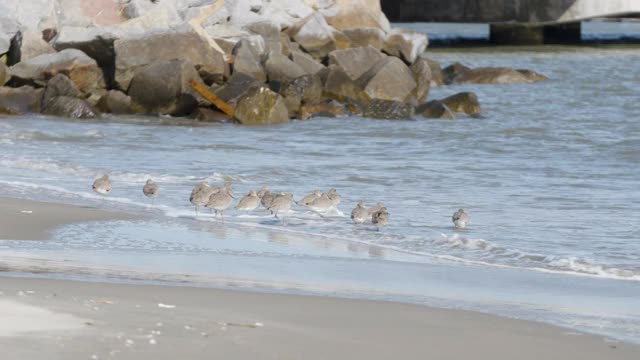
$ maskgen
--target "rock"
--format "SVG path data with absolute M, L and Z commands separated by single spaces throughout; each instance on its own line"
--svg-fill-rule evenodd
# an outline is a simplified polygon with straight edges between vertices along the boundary
M 15 22 L 20 25 L 20 29 L 30 31 L 39 32 L 45 29 L 57 27 L 57 18 L 56 11 L 57 1 L 47 0 L 30 0 L 26 1 L 10 0 L 5 0 L 0 2 L 0 16 L 4 15 L 11 18 Z M 4 21 L 0 20 L 0 24 Z M 11 37 L 14 35 L 10 33 Z
M 373 27 L 378 28 L 384 32 L 389 32 L 391 29 L 390 23 L 382 11 L 380 3 L 380 0 L 336 0 L 330 5 L 326 7 L 322 10 L 327 22 L 336 29 L 341 30 L 356 28 Z
M 329 55 L 329 64 L 337 66 L 345 72 L 352 80 L 356 80 L 387 56 L 376 49 L 372 47 L 359 47 L 361 48 L 356 48 L 332 51 Z
M 97 108 L 97 106 L 101 98 L 109 92 L 108 90 L 104 89 L 93 89 L 87 96 L 86 94 L 84 98 L 88 103 Z
M 68 49 L 77 49 L 82 51 L 95 60 L 101 68 L 108 69 L 109 73 L 113 75 L 115 64 L 115 54 L 114 43 L 120 36 L 117 31 L 109 28 L 95 27 L 77 27 L 67 26 L 61 28 L 58 34 L 53 41 L 53 45 L 57 51 Z M 113 79 L 108 79 L 109 83 Z
M 7 83 L 10 80 L 11 76 L 9 69 L 5 64 L 4 62 L 0 61 L 0 87 Z
M 444 85 L 445 84 L 443 76 L 443 72 L 441 67 L 439 63 L 433 60 L 428 58 L 424 58 L 427 62 L 430 68 L 432 78 L 431 81 L 431 87 L 435 87 Z
M 472 69 L 465 66 L 458 62 L 457 62 L 445 67 L 442 71 L 443 79 L 445 84 L 451 84 L 456 77 L 462 74 L 467 73 Z
M 267 79 L 270 81 L 274 80 L 283 81 L 290 81 L 299 77 L 305 74 L 305 72 L 301 67 L 285 56 L 278 53 L 272 53 L 267 60 L 265 64 L 265 68 L 267 75 Z
M 362 28 L 343 29 L 342 32 L 350 41 L 352 47 L 365 47 L 370 46 L 376 49 L 381 50 L 384 46 L 386 40 L 386 36 L 385 32 L 378 28 L 374 27 L 366 27 Z
M 0 28 L 0 55 L 2 55 L 8 52 L 10 48 L 11 44 L 11 38 L 7 35 L 3 33 Z
M 319 13 L 315 13 L 303 19 L 288 30 L 289 35 L 309 54 L 316 58 L 323 58 L 332 51 L 338 48 L 336 38 L 337 30 L 331 27 Z
M 433 100 L 416 107 L 416 113 L 426 118 L 445 119 L 450 119 L 455 120 L 456 116 L 454 112 L 441 102 L 437 100 Z
M 87 118 L 95 118 L 100 116 L 99 112 L 94 107 L 85 100 L 77 98 L 65 96 L 59 96 L 51 99 L 43 108 L 42 112 L 45 114 L 55 116 L 70 118 L 78 118 L 82 119 Z
M 13 45 L 8 55 L 8 64 L 13 65 L 22 61 L 26 61 L 40 55 L 46 54 L 55 53 L 55 49 L 42 39 L 42 34 L 40 33 L 30 31 L 26 31 L 18 34 L 14 39 Z
M 368 96 L 373 99 L 390 100 L 401 102 L 407 102 L 410 98 L 417 86 L 412 72 L 406 64 L 398 58 L 394 57 L 387 57 L 381 60 L 358 79 L 357 82 Z
M 306 74 L 292 81 L 284 83 L 279 92 L 283 97 L 291 118 L 292 117 L 296 116 L 302 104 L 316 104 L 322 101 L 323 86 L 320 77 L 317 75 L 310 75 Z
M 305 71 L 305 73 L 313 75 L 326 68 L 326 67 L 307 54 L 299 50 L 292 50 L 291 55 L 292 61 Z
M 324 91 L 327 96 L 342 103 L 356 101 L 363 104 L 367 104 L 371 99 L 370 94 L 364 91 L 362 87 L 356 83 L 356 81 L 352 80 L 347 73 L 336 65 L 329 66 L 329 71 L 325 82 Z
M 105 95 L 101 96 L 96 106 L 100 111 L 104 113 L 119 114 L 133 114 L 132 102 L 131 97 L 120 91 L 116 90 L 110 90 Z
M 12 83 L 20 85 L 24 84 L 28 85 L 35 84 L 41 86 L 45 85 L 46 81 L 57 74 L 62 73 L 68 76 L 76 85 L 81 92 L 88 92 L 92 89 L 105 87 L 104 77 L 102 71 L 94 60 L 81 51 L 74 49 L 68 49 L 57 53 L 46 54 L 40 55 L 28 60 L 19 63 L 11 67 L 11 72 L 13 76 Z
M 471 116 L 479 116 L 481 111 L 480 105 L 476 94 L 472 92 L 463 92 L 456 94 L 440 100 L 439 101 L 455 112 L 464 113 Z
M 305 120 L 314 117 L 328 117 L 330 118 L 348 115 L 348 111 L 344 105 L 339 103 L 335 101 L 330 101 L 317 104 L 303 104 L 300 108 L 297 118 L 301 120 Z
M 260 86 L 251 88 L 243 98 L 239 102 L 235 112 L 235 117 L 237 121 L 244 125 L 265 125 L 281 123 L 285 123 L 289 121 L 289 114 L 283 98 L 278 94 L 265 87 Z
M 292 49 L 292 45 L 291 41 L 289 37 L 286 33 L 281 32 L 279 36 L 280 38 L 281 54 L 288 57 L 291 53 Z
M 401 29 L 394 29 L 388 35 L 384 46 L 383 51 L 390 55 L 402 58 L 407 64 L 412 64 L 426 49 L 428 45 L 428 39 L 426 35 L 422 33 L 414 31 Z
M 263 84 L 250 76 L 239 72 L 234 72 L 226 84 L 219 89 L 215 91 L 216 96 L 228 104 L 233 108 L 236 108 L 239 101 L 251 88 L 259 86 Z
M 115 80 L 118 86 L 124 90 L 128 89 L 131 80 L 138 69 L 155 62 L 172 60 L 178 57 L 184 60 L 188 60 L 196 66 L 206 65 L 212 68 L 219 69 L 222 74 L 226 66 L 223 54 L 211 47 L 208 41 L 193 31 L 181 29 L 177 31 L 156 32 L 136 37 L 119 39 L 114 42 L 114 47 L 116 56 L 115 65 Z
M 0 87 L 0 114 L 18 115 L 19 114 L 36 113 L 40 112 L 42 95 L 43 89 L 36 89 L 30 86 L 23 86 L 18 88 Z
M 250 38 L 252 35 L 247 31 L 239 29 L 227 24 L 216 24 L 218 25 L 207 26 L 204 31 L 217 43 L 224 52 L 226 58 L 231 58 L 233 50 L 239 41 L 246 38 Z M 263 44 L 265 40 L 261 37 L 253 35 L 253 37 L 259 38 L 259 39 Z
M 365 108 L 363 114 L 364 117 L 379 119 L 411 119 L 414 115 L 414 108 L 412 105 L 397 101 L 389 100 L 373 99 Z
M 415 99 L 419 104 L 424 103 L 428 96 L 432 82 L 432 78 L 431 67 L 427 59 L 423 58 L 418 58 L 410 67 L 414 75 L 417 85 L 415 92 Z
M 234 57 L 233 66 L 233 73 L 242 73 L 250 76 L 259 81 L 264 82 L 267 80 L 266 72 L 262 64 L 262 53 L 257 46 L 248 39 L 242 39 L 236 46 L 233 52 Z
M 232 25 L 241 26 L 267 19 L 279 25 L 281 29 L 289 28 L 299 20 L 313 13 L 313 9 L 304 1 L 298 0 L 275 0 L 271 1 L 251 0 L 228 0 L 225 4 L 230 15 L 230 22 Z
M 191 114 L 198 106 L 198 96 L 191 86 L 191 81 L 201 82 L 193 63 L 188 60 L 172 60 L 168 61 L 160 61 L 144 67 L 138 70 L 131 81 L 128 93 L 132 100 L 132 106 L 135 112 L 142 112 L 150 114 L 165 114 L 175 116 L 185 116 Z
M 190 115 L 190 117 L 196 120 L 201 122 L 220 123 L 232 123 L 233 119 L 224 113 L 217 110 L 207 108 L 199 107 L 195 112 Z
M 57 74 L 47 82 L 43 95 L 42 101 L 43 107 L 46 107 L 50 100 L 56 97 L 63 96 L 80 98 L 82 97 L 82 93 L 78 88 L 74 82 L 65 75 L 61 74 Z
M 251 33 L 259 35 L 264 39 L 265 47 L 265 52 L 268 54 L 282 54 L 282 47 L 280 35 L 280 26 L 272 21 L 259 21 L 261 22 L 252 23 L 245 26 L 243 28 Z
M 544 76 L 528 70 L 514 70 L 510 68 L 496 67 L 483 67 L 473 69 L 463 68 L 450 72 L 451 75 L 447 77 L 449 83 L 462 84 L 506 84 L 529 83 L 540 81 L 548 80 L 548 78 Z
M 83 0 L 55 0 L 56 13 L 56 17 L 58 24 L 58 28 L 66 25 L 87 27 L 92 26 L 103 26 L 117 24 L 126 20 L 126 17 L 122 14 L 119 2 L 111 0 L 93 0 L 89 1 Z

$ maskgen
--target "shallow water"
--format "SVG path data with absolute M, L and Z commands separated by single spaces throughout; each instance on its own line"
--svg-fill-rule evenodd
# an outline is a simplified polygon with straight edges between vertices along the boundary
M 380 121 L 358 118 L 320 119 L 264 128 L 218 125 L 194 127 L 165 118 L 160 126 L 154 118 L 118 118 L 116 122 L 69 122 L 44 117 L 0 118 L 0 195 L 83 204 L 147 214 L 149 221 L 71 225 L 58 230 L 50 242 L 0 241 L 0 251 L 15 270 L 191 282 L 218 286 L 231 284 L 389 299 L 472 309 L 549 322 L 640 342 L 640 181 L 640 105 L 640 47 L 555 47 L 519 48 L 438 49 L 429 55 L 443 64 L 459 61 L 470 66 L 507 66 L 534 70 L 550 77 L 552 81 L 530 85 L 455 86 L 432 89 L 432 99 L 463 91 L 476 91 L 483 107 L 482 119 L 395 121 Z M 298 198 L 315 189 L 337 188 L 343 197 L 338 212 L 320 215 L 297 208 L 286 217 L 286 227 L 262 210 L 247 215 L 229 211 L 223 222 L 206 213 L 196 219 L 188 199 L 192 186 L 203 179 L 216 184 L 232 181 L 238 197 L 265 184 L 276 190 L 291 191 Z M 369 226 L 352 226 L 347 215 L 359 198 L 371 205 L 382 200 L 390 211 L 392 224 L 379 232 Z M 107 171 L 114 181 L 114 193 L 104 200 L 90 190 L 92 180 Z M 148 176 L 158 181 L 162 193 L 152 208 L 140 188 Z M 458 232 L 451 229 L 451 214 L 463 206 L 471 215 L 470 228 Z

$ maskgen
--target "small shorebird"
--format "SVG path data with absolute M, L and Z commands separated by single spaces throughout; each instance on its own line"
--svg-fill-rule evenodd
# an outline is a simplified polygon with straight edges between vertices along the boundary
M 381 209 L 384 208 L 384 204 L 382 202 L 378 202 L 375 206 L 372 207 L 367 209 L 368 215 L 370 217 L 376 212 Z
M 263 187 L 257 192 L 257 196 L 261 199 L 262 199 L 264 195 L 270 192 L 269 187 L 265 186 L 261 186 Z
M 339 204 L 341 200 L 341 196 L 337 193 L 336 189 L 332 188 L 327 193 L 328 196 L 330 200 L 331 200 L 334 207 L 337 207 Z
M 206 181 L 205 181 L 198 184 L 194 187 L 192 191 L 189 199 L 191 203 L 195 206 L 196 216 L 198 215 L 198 208 L 207 204 L 210 194 L 211 188 Z
M 215 210 L 216 214 L 220 213 L 221 217 L 223 217 L 223 211 L 227 209 L 231 204 L 233 200 L 233 192 L 230 184 L 226 184 L 221 190 L 215 193 L 211 194 L 205 207 Z
M 321 196 L 313 200 L 307 207 L 311 210 L 315 212 L 321 213 L 326 212 L 335 207 L 334 202 L 330 197 L 328 193 L 323 193 Z
M 291 208 L 293 204 L 293 194 L 289 193 L 281 193 L 275 197 L 269 206 L 268 210 L 274 213 L 275 217 L 278 218 L 278 212 L 288 212 Z
M 371 220 L 373 224 L 377 226 L 379 232 L 381 227 L 389 225 L 389 214 L 386 208 L 387 207 L 383 207 L 377 211 L 372 215 Z
M 152 203 L 153 206 L 154 203 L 154 198 L 158 196 L 159 188 L 157 184 L 151 179 L 148 179 L 143 187 L 143 193 L 146 197 L 151 199 Z
M 305 196 L 300 200 L 296 202 L 296 204 L 304 206 L 308 206 L 311 202 L 317 198 L 321 197 L 322 193 L 318 190 L 314 190 L 312 193 Z
M 268 190 L 263 194 L 263 195 L 261 198 L 261 204 L 265 209 L 269 209 L 273 201 L 277 195 L 278 194 L 272 193 Z
M 353 209 L 351 213 L 351 217 L 352 221 L 356 224 L 362 224 L 370 217 L 369 212 L 365 205 L 364 201 L 360 200 L 354 209 Z
M 112 183 L 108 175 L 104 174 L 101 178 L 95 180 L 92 186 L 93 190 L 97 193 L 103 195 L 111 194 L 110 193 L 112 189 Z
M 260 199 L 256 191 L 252 190 L 243 198 L 242 198 L 236 206 L 236 209 L 243 211 L 252 211 L 256 209 L 260 203 Z
M 461 228 L 459 229 L 465 228 L 469 220 L 469 215 L 461 208 L 453 214 L 452 219 L 455 228 Z

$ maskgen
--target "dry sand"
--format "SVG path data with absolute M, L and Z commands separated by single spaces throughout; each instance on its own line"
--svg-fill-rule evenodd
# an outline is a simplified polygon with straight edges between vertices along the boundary
M 62 316 L 65 330 L 46 329 L 32 333 L 15 332 L 10 336 L 0 336 L 2 360 L 61 359 L 366 359 L 557 359 L 566 360 L 639 359 L 640 346 L 608 341 L 599 336 L 586 335 L 538 323 L 507 319 L 466 311 L 434 309 L 416 305 L 307 296 L 282 295 L 198 288 L 112 284 L 0 277 L 0 307 L 10 307 L 0 312 L 7 313 L 16 303 L 42 309 L 45 318 L 54 321 L 53 316 Z M 15 316 L 3 328 L 19 328 L 32 319 Z
M 65 224 L 92 221 L 115 220 L 131 219 L 135 217 L 125 214 L 105 211 L 94 208 L 61 204 L 40 202 L 18 199 L 0 197 L 0 239 L 23 240 L 46 240 L 50 231 L 57 227 Z

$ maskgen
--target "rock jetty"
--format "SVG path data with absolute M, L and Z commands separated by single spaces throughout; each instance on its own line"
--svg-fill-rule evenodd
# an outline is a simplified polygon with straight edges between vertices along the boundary
M 546 80 L 544 76 L 531 71 L 502 68 L 470 68 L 457 63 L 445 68 L 427 57 L 428 37 L 423 33 L 391 27 L 378 0 L 30 0 L 7 0 L 0 3 L 0 113 L 9 115 L 35 113 L 74 118 L 94 118 L 106 114 L 138 114 L 189 117 L 200 121 L 233 122 L 246 125 L 262 125 L 286 123 L 293 119 L 305 120 L 317 116 L 341 116 L 353 114 L 380 119 L 410 119 L 418 116 L 451 119 L 481 114 L 478 100 L 474 93 L 463 93 L 441 100 L 428 100 L 430 87 L 450 84 L 525 83 Z

